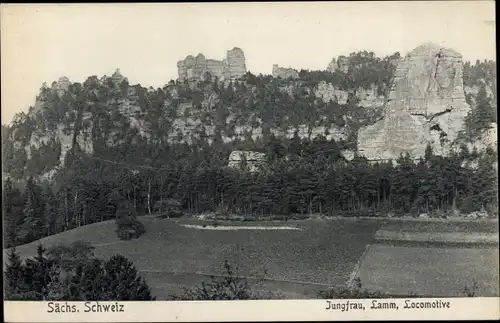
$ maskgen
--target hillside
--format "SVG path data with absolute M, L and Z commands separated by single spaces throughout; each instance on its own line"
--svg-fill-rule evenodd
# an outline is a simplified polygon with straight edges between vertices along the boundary
M 398 53 L 381 59 L 366 51 L 339 58 L 338 67 L 322 71 L 300 71 L 297 79 L 247 74 L 238 79 L 220 81 L 216 78 L 197 80 L 171 81 L 161 89 L 145 88 L 139 84 L 131 85 L 118 69 L 111 77 L 90 76 L 84 83 L 72 83 L 65 77 L 41 88 L 35 106 L 26 114 L 18 114 L 10 126 L 2 126 L 2 138 L 4 172 L 17 179 L 43 175 L 44 178 L 50 178 L 57 167 L 63 165 L 68 151 L 79 150 L 89 155 L 120 160 L 121 156 L 116 154 L 126 146 L 134 145 L 147 158 L 149 146 L 165 143 L 202 146 L 214 143 L 230 143 L 234 149 L 253 150 L 262 148 L 262 142 L 272 134 L 290 139 L 296 134 L 301 138 L 314 138 L 320 136 L 336 141 L 343 150 L 353 152 L 357 150 L 357 134 L 359 129 L 374 124 L 383 117 L 385 99 L 389 95 L 397 64 L 401 59 Z M 491 62 L 478 62 L 472 66 L 467 62 L 463 65 L 464 98 L 473 106 L 483 83 L 496 106 L 496 89 L 495 64 Z M 426 148 L 424 142 L 419 149 Z
M 473 277 L 479 281 L 478 294 L 486 296 L 497 295 L 498 291 L 492 281 L 498 281 L 498 259 L 495 253 L 499 240 L 487 247 L 466 248 L 444 247 L 434 248 L 424 247 L 414 242 L 403 248 L 377 244 L 376 237 L 381 232 L 401 233 L 434 232 L 435 236 L 443 236 L 445 232 L 453 232 L 468 237 L 482 233 L 492 238 L 498 233 L 497 222 L 485 221 L 478 222 L 464 221 L 453 223 L 402 220 L 380 221 L 373 219 L 352 220 L 346 219 L 321 219 L 280 223 L 254 221 L 250 222 L 221 222 L 220 226 L 254 227 L 259 226 L 272 227 L 277 225 L 291 227 L 297 230 L 199 230 L 184 226 L 194 221 L 187 219 L 169 220 L 146 216 L 140 218 L 146 228 L 146 233 L 137 239 L 126 241 L 119 241 L 113 232 L 115 227 L 114 220 L 87 225 L 16 247 L 22 258 L 35 256 L 39 242 L 48 248 L 58 245 L 67 245 L 77 241 L 89 241 L 95 248 L 95 257 L 107 259 L 118 253 L 131 260 L 141 276 L 145 278 L 154 295 L 161 299 L 183 292 L 182 287 L 191 288 L 209 280 L 210 275 L 224 275 L 223 264 L 226 260 L 235 267 L 237 275 L 246 277 L 254 290 L 266 292 L 279 292 L 284 298 L 316 298 L 319 291 L 335 286 L 344 286 L 356 271 L 357 263 L 362 265 L 359 273 L 365 286 L 371 290 L 403 295 L 413 292 L 418 295 L 451 296 L 461 296 L 463 286 Z M 394 275 L 387 275 L 388 266 L 396 272 L 400 279 L 394 279 Z M 427 279 L 433 274 L 441 278 L 437 280 Z M 360 259 L 365 250 L 369 251 L 367 257 Z M 447 262 L 439 261 L 440 257 L 446 257 Z M 408 283 L 402 277 L 412 277 Z M 449 272 L 449 266 L 455 266 L 453 271 Z M 4 259 L 8 250 L 4 250 Z
M 459 53 L 426 43 L 403 57 L 398 53 L 381 58 L 366 50 L 335 59 L 322 71 L 294 71 L 276 67 L 274 75 L 254 75 L 246 70 L 241 50 L 231 51 L 226 62 L 217 63 L 200 56 L 187 58 L 179 66 L 179 80 L 171 81 L 159 90 L 131 84 L 118 70 L 110 77 L 91 76 L 81 84 L 64 77 L 41 89 L 35 104 L 27 114 L 19 113 L 10 126 L 2 126 L 2 161 L 4 181 L 4 212 L 9 244 L 20 244 L 77 227 L 113 219 L 116 205 L 126 199 L 142 214 L 152 213 L 157 202 L 169 198 L 177 199 L 185 213 L 209 212 L 241 214 L 252 216 L 267 214 L 319 213 L 374 216 L 431 213 L 437 216 L 478 211 L 495 216 L 497 209 L 496 140 L 496 62 L 463 62 Z M 236 150 L 260 152 L 265 160 L 262 172 L 247 171 L 246 160 L 234 163 L 242 167 L 228 167 L 228 157 Z
M 292 221 L 286 225 L 300 228 L 300 230 L 274 231 L 252 230 L 244 231 L 221 231 L 199 230 L 183 227 L 182 222 L 144 217 L 140 218 L 146 228 L 146 233 L 137 240 L 119 241 L 113 231 L 115 227 L 113 221 L 98 223 L 85 226 L 36 241 L 16 248 L 23 258 L 35 255 L 38 243 L 42 243 L 47 248 L 60 244 L 68 244 L 80 240 L 87 241 L 95 246 L 95 256 L 106 259 L 118 253 L 131 260 L 153 289 L 153 293 L 162 299 L 174 292 L 182 292 L 181 286 L 192 287 L 208 280 L 209 275 L 224 275 L 223 266 L 225 259 L 234 265 L 240 275 L 254 277 L 252 281 L 256 288 L 262 288 L 276 291 L 281 290 L 304 298 L 303 291 L 344 284 L 365 246 L 372 238 L 376 221 L 370 220 L 357 223 L 351 221 L 344 223 L 333 221 Z M 252 222 L 237 225 L 269 225 L 269 223 Z M 262 287 L 258 280 L 263 278 L 267 279 Z M 315 245 L 315 252 L 311 253 L 311 245 Z M 330 245 L 336 245 L 335 249 L 331 251 Z M 305 283 L 296 285 L 292 281 Z M 317 265 L 311 267 L 311 262 Z

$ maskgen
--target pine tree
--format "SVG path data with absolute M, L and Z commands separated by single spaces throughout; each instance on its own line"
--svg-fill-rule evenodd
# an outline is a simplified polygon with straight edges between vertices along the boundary
M 133 265 L 134 264 L 122 255 L 115 255 L 103 264 L 104 272 L 104 279 L 106 285 L 103 291 L 102 299 L 111 300 L 153 300 L 150 290 L 143 278 L 139 276 L 137 271 Z
M 34 178 L 30 177 L 27 182 L 25 189 L 25 195 L 26 203 L 24 209 L 25 224 L 27 231 L 26 242 L 32 241 L 40 238 L 44 236 L 45 230 L 44 207 L 45 209 L 43 198 L 41 195 L 41 190 L 39 186 L 35 184 L 33 179 Z
M 425 150 L 424 157 L 425 161 L 430 161 L 433 156 L 433 149 L 430 143 L 428 143 Z
M 8 248 L 17 245 L 19 241 L 18 236 L 18 227 L 23 221 L 23 212 L 24 202 L 21 194 L 18 189 L 13 187 L 12 182 L 9 177 L 7 178 L 4 185 L 3 198 L 3 208 L 4 222 L 5 246 Z
M 49 278 L 49 282 L 46 287 L 44 291 L 44 300 L 49 301 L 60 301 L 65 299 L 66 293 L 66 289 L 64 281 L 62 281 L 61 276 L 60 267 L 55 265 L 50 268 L 48 274 Z
M 8 258 L 8 262 L 6 266 L 5 273 L 5 295 L 6 299 L 17 299 L 22 298 L 22 294 L 26 289 L 24 278 L 24 267 L 19 254 L 15 248 L 9 249 Z
M 23 213 L 24 213 L 25 223 L 27 230 L 26 237 L 25 235 L 24 240 L 28 242 L 35 240 L 37 235 L 37 231 L 40 228 L 37 228 L 36 213 L 34 204 L 35 204 L 34 198 L 34 193 L 30 190 L 26 189 L 26 202 Z
M 44 191 L 45 208 L 46 228 L 46 235 L 50 235 L 54 234 L 58 232 L 58 210 L 57 201 L 53 192 L 50 187 L 46 187 Z
M 23 293 L 23 297 L 27 299 L 40 300 L 44 299 L 44 293 L 46 290 L 47 285 L 50 281 L 49 272 L 51 262 L 44 256 L 45 250 L 42 245 L 38 245 L 37 250 L 37 254 L 34 258 L 30 258 L 26 259 L 24 267 L 24 273 L 25 281 L 27 288 L 27 292 Z

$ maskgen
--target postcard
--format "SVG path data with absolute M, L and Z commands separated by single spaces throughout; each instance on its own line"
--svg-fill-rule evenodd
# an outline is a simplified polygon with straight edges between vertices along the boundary
M 1 4 L 3 242 L 5 322 L 131 322 L 429 320 L 500 319 L 498 201 L 497 97 L 495 23 L 494 1 L 347 2 L 130 3 L 124 4 Z

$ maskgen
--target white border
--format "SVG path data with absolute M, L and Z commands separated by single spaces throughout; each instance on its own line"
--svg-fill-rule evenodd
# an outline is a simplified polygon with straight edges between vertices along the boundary
M 354 299 L 330 300 L 331 303 L 352 304 L 347 311 L 327 309 L 328 300 L 266 300 L 244 301 L 151 301 L 143 302 L 139 301 L 123 302 L 99 302 L 100 305 L 117 305 L 116 309 L 123 307 L 123 312 L 85 312 L 85 302 L 56 302 L 63 305 L 67 304 L 78 309 L 79 313 L 48 313 L 49 302 L 23 301 L 4 301 L 4 321 L 9 322 L 143 322 L 193 322 L 218 321 L 222 322 L 239 321 L 303 321 L 384 320 L 474 320 L 493 319 L 498 320 L 500 316 L 500 297 L 479 297 L 475 298 L 419 298 L 397 299 L 376 299 L 377 302 L 394 302 L 399 309 L 370 309 L 374 300 L 368 299 L 360 300 Z M 411 304 L 416 303 L 428 302 L 449 303 L 449 307 L 438 305 L 442 308 L 420 309 L 404 309 L 405 303 Z M 364 305 L 365 310 L 355 310 L 352 306 L 360 303 Z

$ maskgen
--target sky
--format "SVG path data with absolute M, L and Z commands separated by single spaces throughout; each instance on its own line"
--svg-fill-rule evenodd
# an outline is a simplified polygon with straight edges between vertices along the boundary
M 361 50 L 368 50 L 382 56 L 398 51 L 403 55 L 425 42 L 433 42 L 459 51 L 465 60 L 488 59 L 495 60 L 495 7 L 493 1 L 428 1 L 380 2 L 363 2 L 230 3 L 120 4 L 0 4 L 2 94 L 1 99 L 2 124 L 9 124 L 15 113 L 29 110 L 43 82 L 50 84 L 61 76 L 68 76 L 72 82 L 83 82 L 90 75 L 111 75 L 118 67 L 131 84 L 139 83 L 143 86 L 161 87 L 170 80 L 177 78 L 177 62 L 190 54 L 204 53 L 205 57 L 219 60 L 224 58 L 228 49 L 239 46 L 245 53 L 247 69 L 253 73 L 271 74 L 272 64 L 299 69 L 325 69 L 333 57 Z

